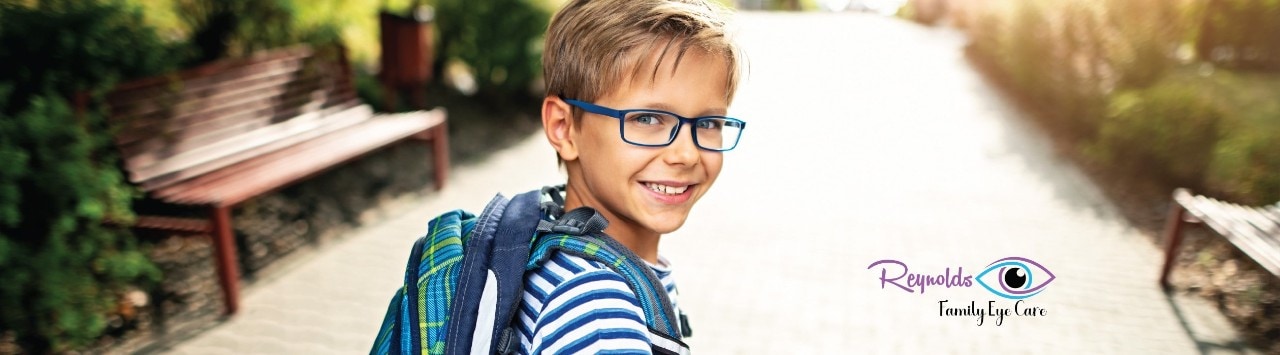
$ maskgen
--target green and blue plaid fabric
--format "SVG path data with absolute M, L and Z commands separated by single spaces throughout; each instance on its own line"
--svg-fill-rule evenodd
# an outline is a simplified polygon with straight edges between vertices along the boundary
M 446 333 L 449 320 L 449 311 L 457 285 L 463 254 L 463 244 L 474 228 L 476 220 L 475 216 L 462 210 L 455 210 L 437 217 L 429 222 L 427 239 L 418 266 L 417 274 L 419 277 L 416 283 L 418 297 L 414 300 L 407 299 L 408 294 L 403 287 L 397 291 L 384 318 L 383 326 L 375 340 L 374 352 L 384 354 L 390 352 L 392 332 L 407 332 L 406 325 L 395 322 L 396 316 L 404 316 L 400 319 L 416 319 L 422 332 L 406 335 L 418 337 L 424 354 L 444 354 Z M 418 311 L 416 315 L 398 314 L 403 302 L 416 302 Z M 403 337 L 404 342 L 410 341 L 409 337 Z

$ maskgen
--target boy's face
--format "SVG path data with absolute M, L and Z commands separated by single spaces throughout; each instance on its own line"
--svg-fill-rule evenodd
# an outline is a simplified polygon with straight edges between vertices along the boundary
M 611 222 L 610 230 L 621 226 L 633 233 L 654 232 L 664 234 L 674 231 L 684 223 L 692 207 L 709 189 L 721 170 L 723 153 L 699 149 L 691 137 L 692 124 L 684 124 L 671 144 L 664 147 L 643 147 L 630 144 L 621 139 L 618 119 L 584 112 L 579 124 L 570 131 L 576 146 L 576 161 L 569 161 L 571 184 L 583 183 L 586 196 L 577 196 L 586 205 L 600 207 Z M 654 75 L 652 62 L 658 57 L 657 52 L 649 58 L 637 75 L 593 103 L 615 109 L 656 109 L 672 112 L 685 117 L 697 117 L 726 114 L 728 104 L 725 89 L 729 69 L 723 57 L 691 48 L 683 57 L 674 72 L 675 56 L 674 50 L 663 58 Z M 573 169 L 580 176 L 575 179 Z

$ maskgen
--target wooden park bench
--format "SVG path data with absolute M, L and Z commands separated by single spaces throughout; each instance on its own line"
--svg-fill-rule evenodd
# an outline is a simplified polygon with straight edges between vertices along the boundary
M 1187 222 L 1203 222 L 1252 259 L 1275 276 L 1280 277 L 1280 203 L 1262 207 L 1243 206 L 1198 195 L 1192 195 L 1187 189 L 1176 189 L 1174 193 L 1169 215 L 1164 234 L 1167 242 L 1166 256 L 1159 283 L 1165 288 L 1169 288 L 1168 276 L 1177 255 L 1182 236 L 1182 227 Z
M 218 272 L 228 315 L 238 311 L 239 268 L 230 210 L 238 204 L 322 172 L 397 141 L 414 138 L 428 142 L 432 155 L 436 190 L 443 186 L 448 167 L 446 116 L 443 109 L 400 114 L 377 114 L 359 101 L 355 93 L 352 69 L 340 50 L 329 55 L 301 45 L 257 54 L 249 58 L 220 61 L 166 76 L 143 79 L 119 85 L 105 96 L 110 110 L 108 121 L 120 129 L 114 133 L 114 142 L 121 155 L 127 178 L 153 199 L 172 205 L 195 206 L 207 211 L 207 218 L 186 218 L 167 216 L 139 216 L 135 228 L 206 234 L 212 235 Z

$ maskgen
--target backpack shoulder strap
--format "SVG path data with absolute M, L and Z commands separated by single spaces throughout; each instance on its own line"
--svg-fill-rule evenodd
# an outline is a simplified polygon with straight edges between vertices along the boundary
M 507 327 L 517 310 L 522 297 L 524 268 L 529 257 L 532 240 L 541 217 L 540 191 L 534 190 L 509 200 L 499 194 L 490 201 L 479 217 L 458 209 L 433 218 L 428 224 L 428 233 L 416 240 L 405 269 L 403 285 L 393 298 L 371 353 L 417 354 L 422 352 L 456 354 L 469 354 L 473 351 L 509 353 L 519 345 L 519 340 Z
M 507 353 L 515 351 L 520 339 L 508 327 L 516 313 L 522 298 L 525 264 L 529 257 L 532 240 L 541 219 L 540 190 L 520 194 L 509 200 L 499 194 L 486 206 L 484 212 L 477 218 L 475 230 L 466 238 L 460 273 L 454 295 L 458 303 L 449 308 L 450 315 L 444 354 Z
M 631 289 L 636 295 L 644 313 L 655 353 L 688 353 L 688 347 L 682 342 L 678 326 L 675 322 L 679 321 L 673 309 L 671 300 L 660 280 L 644 261 L 620 243 L 601 232 L 607 223 L 597 212 L 588 208 L 580 208 L 568 212 L 555 222 L 540 223 L 538 231 L 542 233 L 535 241 L 526 269 L 531 270 L 541 266 L 556 251 L 599 262 L 606 265 L 626 279 Z M 583 215 L 589 215 L 584 220 Z
M 542 217 L 542 208 L 539 202 L 540 192 L 535 190 L 515 196 L 508 204 L 498 222 L 498 226 L 493 237 L 493 245 L 490 250 L 488 270 L 493 271 L 496 290 L 496 302 L 493 306 L 494 318 L 491 323 L 477 324 L 476 334 L 481 334 L 480 327 L 490 327 L 490 338 L 473 340 L 493 345 L 489 353 L 507 354 L 515 352 L 519 346 L 519 336 L 509 326 L 516 315 L 523 297 L 525 262 L 530 257 L 532 241 Z
M 452 290 L 442 290 L 427 297 L 428 302 L 444 299 L 449 300 L 440 309 L 447 317 L 439 320 L 442 326 L 441 349 L 429 348 L 432 353 L 461 354 L 469 352 L 480 316 L 481 301 L 485 293 L 486 282 L 493 276 L 489 270 L 490 256 L 494 246 L 494 239 L 499 223 L 510 201 L 501 194 L 497 194 L 486 206 L 475 222 L 475 227 L 467 237 L 462 248 L 462 257 L 459 264 L 459 271 L 454 282 Z

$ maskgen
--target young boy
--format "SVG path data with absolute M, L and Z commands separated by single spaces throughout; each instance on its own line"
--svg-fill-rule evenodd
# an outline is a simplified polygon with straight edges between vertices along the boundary
M 740 53 L 728 37 L 723 11 L 704 0 L 571 0 L 554 16 L 546 35 L 543 65 L 547 94 L 541 112 L 545 133 L 567 172 L 564 201 L 566 211 L 585 206 L 594 208 L 610 222 L 604 232 L 645 260 L 659 277 L 675 304 L 676 288 L 667 262 L 657 254 L 661 236 L 680 228 L 694 204 L 709 190 L 721 171 L 724 151 L 734 149 L 746 123 L 724 116 L 736 90 Z M 521 338 L 521 353 L 597 353 L 603 351 L 648 353 L 659 339 L 652 339 L 636 296 L 622 276 L 601 263 L 558 252 L 539 268 L 527 273 L 517 327 Z

